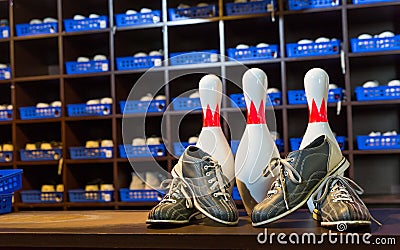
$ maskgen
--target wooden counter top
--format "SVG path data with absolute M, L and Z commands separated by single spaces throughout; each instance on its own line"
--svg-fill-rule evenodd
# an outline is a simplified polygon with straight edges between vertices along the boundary
M 238 226 L 228 227 L 211 221 L 207 219 L 187 226 L 154 228 L 145 224 L 148 211 L 119 211 L 23 211 L 0 215 L 0 247 L 53 247 L 120 248 L 202 248 L 228 249 L 267 247 L 257 243 L 257 235 L 265 230 L 264 228 L 252 228 L 249 216 L 242 215 Z M 319 235 L 329 230 L 320 227 L 306 210 L 301 210 L 267 226 L 268 233 L 314 233 Z M 370 228 L 363 228 L 361 232 L 370 232 L 374 235 L 400 235 L 400 209 L 373 209 L 372 214 L 385 225 L 380 229 L 374 222 Z

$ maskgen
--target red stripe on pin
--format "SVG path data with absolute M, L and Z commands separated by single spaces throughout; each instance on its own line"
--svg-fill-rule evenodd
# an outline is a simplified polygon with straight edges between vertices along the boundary
M 312 102 L 311 111 L 309 107 L 309 123 L 322 122 L 328 122 L 327 116 L 327 112 L 324 97 L 322 100 L 320 109 L 318 110 L 317 106 L 314 99 L 312 99 Z
M 249 110 L 247 110 L 247 124 L 266 124 L 265 111 L 265 107 L 263 101 L 264 100 L 261 100 L 259 110 L 257 111 L 253 102 L 254 101 L 251 101 Z
M 208 104 L 206 110 L 205 115 L 203 110 L 203 127 L 219 127 L 220 125 L 220 119 L 219 106 L 217 103 L 216 109 L 214 114 L 213 114 L 209 105 Z

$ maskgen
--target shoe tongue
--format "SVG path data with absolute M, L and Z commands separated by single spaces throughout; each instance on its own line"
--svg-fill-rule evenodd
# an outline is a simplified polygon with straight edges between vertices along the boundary
M 185 159 L 183 160 L 190 160 L 195 161 L 202 160 L 202 158 L 206 156 L 210 156 L 210 155 L 199 148 L 195 146 L 189 146 L 186 150 L 184 156 Z

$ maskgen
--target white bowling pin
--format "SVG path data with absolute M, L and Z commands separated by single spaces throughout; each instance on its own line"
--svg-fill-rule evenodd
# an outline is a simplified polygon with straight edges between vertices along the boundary
M 328 93 L 329 85 L 329 77 L 327 73 L 322 69 L 318 68 L 313 68 L 307 72 L 304 78 L 304 86 L 307 99 L 309 114 L 309 122 L 301 144 L 300 149 L 304 148 L 317 138 L 322 135 L 327 135 L 338 149 L 340 152 L 340 148 L 332 131 L 330 127 L 328 122 L 327 109 Z
M 250 214 L 255 205 L 262 201 L 266 196 L 272 182 L 275 178 L 263 176 L 263 172 L 272 158 L 279 158 L 279 152 L 266 124 L 265 109 L 267 85 L 267 76 L 261 69 L 253 68 L 245 72 L 242 80 L 247 112 L 247 122 L 245 130 L 237 150 L 235 161 L 235 169 L 236 181 L 243 203 L 248 214 Z
M 327 106 L 329 83 L 329 77 L 327 73 L 322 69 L 318 68 L 313 68 L 307 72 L 304 78 L 304 86 L 308 105 L 309 115 L 309 122 L 301 144 L 299 149 L 303 149 L 321 135 L 325 135 L 332 141 L 334 146 L 340 151 L 340 148 L 332 131 L 329 125 L 328 121 L 327 110 Z M 308 207 L 311 213 L 313 211 L 314 207 L 311 197 L 307 202 Z
M 233 183 L 235 175 L 234 164 L 234 158 L 231 149 L 221 128 L 220 119 L 220 111 L 222 96 L 222 82 L 217 76 L 210 74 L 202 78 L 199 83 L 199 92 L 203 115 L 203 126 L 198 139 L 196 146 L 209 154 L 218 161 L 222 168 L 224 174 L 231 182 L 231 190 L 233 187 Z

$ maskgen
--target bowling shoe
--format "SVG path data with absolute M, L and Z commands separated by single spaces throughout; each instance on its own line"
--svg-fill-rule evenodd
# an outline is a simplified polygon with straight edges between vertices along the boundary
M 200 212 L 209 218 L 217 222 L 228 225 L 236 225 L 238 222 L 238 212 L 234 201 L 229 192 L 229 188 L 230 184 L 228 178 L 223 174 L 221 165 L 207 153 L 195 146 L 189 146 L 186 149 L 177 165 L 173 169 L 172 174 L 173 176 L 182 178 L 189 190 L 195 206 Z
M 182 178 L 177 178 L 164 180 L 162 185 L 168 184 L 167 188 L 169 187 L 168 193 L 164 197 L 160 202 L 160 203 L 150 210 L 148 217 L 146 221 L 147 224 L 184 224 L 189 223 L 192 218 L 197 218 L 202 214 L 194 207 L 193 202 L 189 194 L 189 190 Z
M 374 218 L 373 218 L 368 209 L 358 195 L 363 193 L 363 189 L 350 179 L 348 178 L 337 175 L 333 175 L 328 177 L 327 177 L 312 196 L 313 201 L 315 204 L 315 208 L 313 212 L 313 218 L 321 223 L 321 226 L 337 226 L 340 230 L 339 226 L 346 228 L 348 226 L 363 226 L 371 224 L 371 219 L 381 226 L 381 224 Z
M 274 163 L 278 169 L 279 173 L 276 180 L 272 184 L 265 199 L 254 207 L 251 216 L 253 226 L 260 226 L 277 220 L 293 212 L 303 206 L 323 181 L 329 176 L 336 173 L 341 170 L 347 168 L 349 164 L 347 160 L 343 157 L 341 153 L 334 145 L 327 136 L 323 135 L 316 139 L 304 149 L 296 151 L 290 153 L 286 159 L 274 159 Z M 268 171 L 266 175 L 270 174 Z

